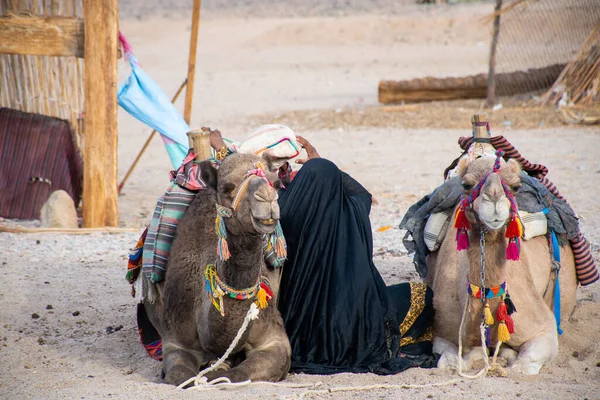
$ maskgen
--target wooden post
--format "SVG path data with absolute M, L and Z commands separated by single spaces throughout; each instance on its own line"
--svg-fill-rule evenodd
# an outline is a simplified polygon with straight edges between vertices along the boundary
M 117 168 L 117 145 L 118 141 L 117 120 L 117 94 L 118 0 L 83 0 L 84 22 L 84 55 L 85 65 L 84 69 L 85 115 L 83 201 L 83 224 L 85 228 L 100 227 L 116 227 L 118 223 L 117 190 L 118 181 Z
M 502 7 L 503 0 L 496 0 L 495 13 L 493 28 L 493 31 L 490 49 L 489 66 L 488 75 L 487 94 L 487 98 L 486 105 L 489 107 L 494 107 L 496 100 L 496 93 L 495 88 L 496 84 L 495 77 L 496 52 L 500 28 L 500 11 Z
M 194 0 L 192 16 L 192 21 L 188 67 L 186 95 L 184 109 L 184 119 L 188 125 L 190 125 L 192 104 L 193 96 L 196 61 L 198 34 L 200 19 L 201 0 Z
M 211 156 L 211 149 L 209 136 L 211 131 L 207 128 L 203 128 L 198 130 L 193 130 L 187 133 L 189 142 L 189 146 L 193 149 L 196 154 L 196 161 L 201 161 L 209 159 Z

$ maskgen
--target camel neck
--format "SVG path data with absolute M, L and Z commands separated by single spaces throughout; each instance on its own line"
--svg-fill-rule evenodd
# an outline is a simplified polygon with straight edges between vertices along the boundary
M 485 252 L 484 259 L 485 281 L 485 287 L 497 286 L 506 281 L 506 269 L 507 265 L 506 254 L 507 241 L 502 230 L 500 231 L 489 232 L 485 234 Z M 467 255 L 469 262 L 469 273 L 468 278 L 470 282 L 481 287 L 481 257 L 480 234 L 479 227 L 475 225 L 469 234 L 469 247 L 467 251 Z
M 227 240 L 231 257 L 226 261 L 219 261 L 217 264 L 217 272 L 221 279 L 228 285 L 237 289 L 247 288 L 256 284 L 259 278 L 264 261 L 263 256 L 263 240 L 261 236 L 238 235 L 229 234 Z

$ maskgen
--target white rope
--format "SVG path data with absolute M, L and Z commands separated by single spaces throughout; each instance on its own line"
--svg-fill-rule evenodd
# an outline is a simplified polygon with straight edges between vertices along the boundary
M 490 366 L 486 345 L 485 347 L 485 328 L 482 322 L 480 326 L 481 345 L 484 359 L 484 366 L 476 375 L 468 375 L 462 372 L 462 351 L 463 353 L 462 345 L 463 331 L 465 319 L 471 298 L 469 296 L 466 301 L 459 328 L 459 336 L 458 340 L 459 344 L 458 355 L 458 375 L 468 379 L 476 379 L 487 374 L 491 369 L 500 375 L 506 376 L 506 373 L 503 369 L 497 362 L 497 358 L 501 344 L 500 340 L 497 342 L 493 356 L 492 363 Z
M 236 336 L 227 350 L 220 359 L 211 366 L 199 372 L 197 376 L 189 379 L 178 386 L 178 389 L 182 389 L 192 382 L 194 383 L 194 389 L 198 387 L 203 387 L 207 385 L 214 385 L 215 383 L 224 382 L 219 385 L 233 385 L 237 387 L 249 384 L 250 380 L 233 384 L 228 378 L 218 378 L 210 382 L 207 382 L 206 378 L 203 378 L 206 374 L 215 370 L 227 359 L 240 340 L 247 328 L 250 321 L 258 318 L 259 314 L 259 309 L 253 301 Z
M 485 345 L 485 329 L 482 323 L 480 327 L 481 341 L 481 345 L 484 357 L 484 368 L 480 370 L 477 374 L 473 375 L 468 375 L 462 372 L 462 355 L 463 349 L 462 342 L 464 330 L 465 319 L 470 303 L 470 296 L 468 296 L 465 302 L 465 307 L 464 305 L 461 321 L 459 328 L 458 339 L 458 343 L 459 347 L 458 352 L 458 375 L 465 378 L 472 379 L 476 379 L 486 374 L 490 367 L 487 352 Z

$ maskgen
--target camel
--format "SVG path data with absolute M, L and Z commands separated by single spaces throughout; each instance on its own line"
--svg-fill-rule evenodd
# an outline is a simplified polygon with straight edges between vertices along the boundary
M 161 336 L 163 345 L 163 375 L 165 382 L 178 386 L 198 374 L 199 370 L 223 355 L 235 338 L 253 301 L 260 304 L 259 318 L 251 322 L 222 369 L 210 372 L 205 375 L 209 382 L 220 377 L 228 378 L 232 382 L 251 381 L 279 381 L 285 377 L 290 367 L 291 347 L 276 305 L 279 285 L 279 270 L 266 265 L 263 254 L 266 236 L 275 232 L 279 222 L 278 189 L 279 177 L 267 168 L 269 161 L 253 155 L 234 154 L 225 158 L 217 172 L 208 162 L 201 162 L 202 179 L 210 186 L 199 192 L 181 220 L 171 251 L 165 280 L 155 285 L 156 293 L 154 301 L 144 300 L 144 306 L 150 320 Z M 227 231 L 218 235 L 214 232 L 220 228 Z
M 428 273 L 424 281 L 433 289 L 435 314 L 434 325 L 434 352 L 441 355 L 437 366 L 443 368 L 458 368 L 459 329 L 465 305 L 468 300 L 462 337 L 463 355 L 462 367 L 469 371 L 475 361 L 484 358 L 480 327 L 486 314 L 494 319 L 490 332 L 491 343 L 486 348 L 492 348 L 497 344 L 500 333 L 507 341 L 500 346 L 498 354 L 506 360 L 510 370 L 526 374 L 537 374 L 543 365 L 552 361 L 558 350 L 558 337 L 556 321 L 552 311 L 554 280 L 551 255 L 547 237 L 539 236 L 520 242 L 520 253 L 505 234 L 515 210 L 511 208 L 511 199 L 520 186 L 520 165 L 513 158 L 504 163 L 500 156 L 484 156 L 472 160 L 466 155 L 458 162 L 457 175 L 463 185 L 463 199 L 474 200 L 468 204 L 460 203 L 455 210 L 457 219 L 462 211 L 471 229 L 449 228 L 438 251 L 427 256 Z M 561 247 L 561 267 L 559 272 L 561 305 L 561 320 L 566 321 L 572 313 L 576 299 L 577 280 L 571 248 L 567 244 Z M 499 296 L 488 299 L 489 312 L 483 310 L 484 302 L 475 296 L 481 286 L 495 289 L 500 295 L 505 289 L 517 311 L 508 317 L 514 322 L 514 332 L 508 341 L 505 336 L 509 322 L 505 315 L 507 302 Z M 483 235 L 485 282 L 481 285 L 481 231 Z M 468 293 L 468 284 L 476 285 L 471 288 L 472 296 Z M 498 307 L 505 313 L 498 319 Z M 459 251 L 456 247 L 468 247 L 465 251 Z M 500 290 L 504 281 L 507 286 Z

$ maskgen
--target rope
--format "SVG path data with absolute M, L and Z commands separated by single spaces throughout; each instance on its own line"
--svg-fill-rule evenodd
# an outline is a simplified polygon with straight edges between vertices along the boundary
M 178 386 L 177 388 L 181 389 L 193 382 L 194 384 L 194 389 L 198 387 L 203 387 L 207 385 L 214 385 L 215 383 L 224 382 L 228 385 L 233 385 L 237 387 L 249 384 L 250 380 L 233 384 L 228 378 L 218 378 L 210 382 L 207 382 L 206 378 L 202 379 L 206 374 L 215 370 L 227 359 L 240 340 L 247 328 L 250 321 L 258 318 L 259 314 L 259 310 L 254 301 L 251 305 L 239 330 L 226 352 L 211 366 L 199 372 L 197 376 L 189 379 Z M 224 385 L 222 384 L 218 386 Z

